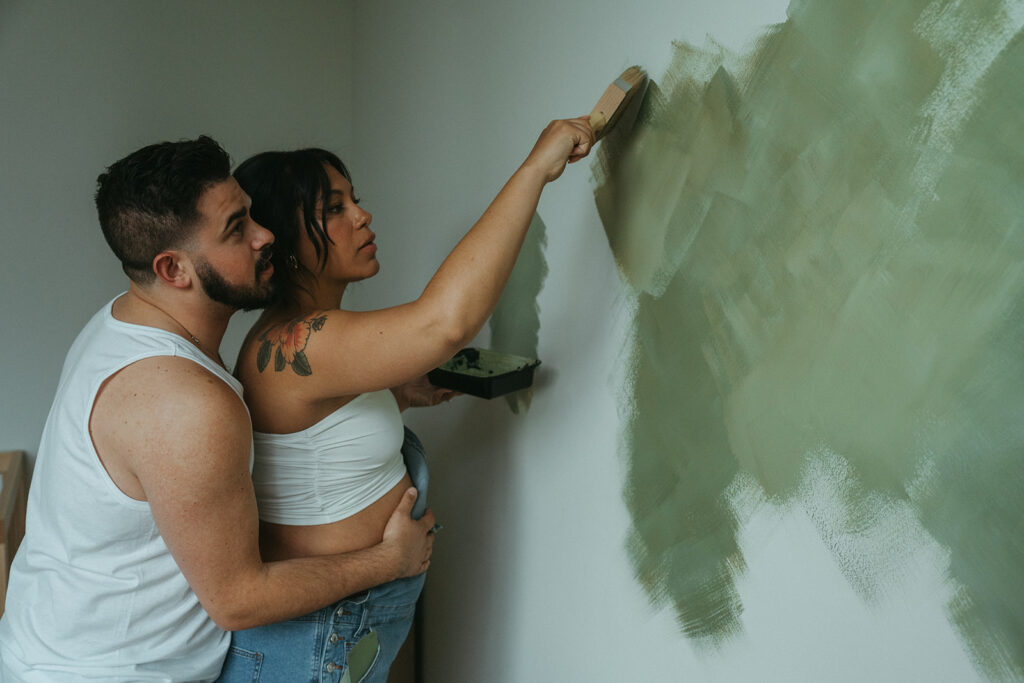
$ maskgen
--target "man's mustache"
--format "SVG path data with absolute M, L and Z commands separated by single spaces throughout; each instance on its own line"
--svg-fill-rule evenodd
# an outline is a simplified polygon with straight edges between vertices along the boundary
M 270 248 L 264 248 L 261 252 L 261 254 L 256 264 L 255 268 L 258 273 L 265 269 L 271 260 L 273 253 Z

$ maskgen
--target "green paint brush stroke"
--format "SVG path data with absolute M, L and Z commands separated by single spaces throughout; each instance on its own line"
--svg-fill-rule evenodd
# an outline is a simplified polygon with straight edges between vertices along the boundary
M 823 454 L 832 465 L 816 471 L 833 479 L 846 538 L 887 524 L 911 546 L 937 541 L 949 551 L 947 571 L 957 594 L 948 609 L 980 671 L 995 679 L 1024 677 L 1024 405 L 1024 95 L 1024 1 L 793 0 L 786 22 L 770 29 L 742 61 L 714 46 L 704 49 L 680 44 L 666 76 L 648 91 L 633 132 L 613 131 L 595 162 L 596 204 L 622 275 L 638 298 L 632 345 L 625 498 L 634 519 L 629 548 L 638 577 L 655 603 L 672 605 L 685 632 L 713 646 L 743 628 L 734 577 L 744 567 L 730 495 L 737 478 L 753 478 L 771 501 L 801 505 L 801 483 Z M 865 598 L 876 597 L 896 554 L 880 546 L 855 556 L 836 548 L 837 562 Z M 912 510 L 918 522 L 879 512 L 885 504 Z
M 711 643 L 740 630 L 739 616 L 742 609 L 733 579 L 744 566 L 737 540 L 737 525 L 724 492 L 738 471 L 736 459 L 729 456 L 728 436 L 723 424 L 722 405 L 712 373 L 698 345 L 680 345 L 688 328 L 700 325 L 701 308 L 698 293 L 686 291 L 685 282 L 678 278 L 672 281 L 661 299 L 641 294 L 635 325 L 632 358 L 632 391 L 635 397 L 627 434 L 629 449 L 626 500 L 633 522 L 629 550 L 634 565 L 654 604 L 666 602 L 674 608 L 681 627 L 688 636 Z M 695 430 L 695 422 L 704 426 Z
M 535 212 L 522 248 L 505 289 L 489 322 L 491 333 L 491 349 L 532 359 L 537 359 L 540 323 L 538 297 L 548 273 L 548 267 L 545 256 L 546 240 L 546 227 L 539 215 Z M 506 395 L 506 399 L 513 412 L 517 414 L 528 410 L 532 397 L 532 388 Z

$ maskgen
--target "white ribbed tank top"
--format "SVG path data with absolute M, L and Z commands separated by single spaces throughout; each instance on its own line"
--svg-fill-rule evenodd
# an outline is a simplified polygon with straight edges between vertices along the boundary
M 350 517 L 378 500 L 399 483 L 407 472 L 401 452 L 404 434 L 403 421 L 396 401 L 390 390 L 363 393 L 307 429 L 287 434 L 254 433 L 255 460 L 253 479 L 261 519 L 272 523 L 303 526 L 330 523 Z
M 101 384 L 120 369 L 147 357 L 172 356 L 192 359 L 231 386 L 241 400 L 242 386 L 226 371 L 181 337 L 163 330 L 119 321 L 111 315 L 112 301 L 92 318 L 70 348 L 40 443 L 29 493 L 26 535 L 12 565 L 5 612 L 0 624 L 0 649 L 7 674 L 26 681 L 140 681 L 199 681 L 217 678 L 231 637 L 208 617 L 172 557 L 155 524 L 148 503 L 127 497 L 111 480 L 94 449 L 88 426 L 92 407 Z

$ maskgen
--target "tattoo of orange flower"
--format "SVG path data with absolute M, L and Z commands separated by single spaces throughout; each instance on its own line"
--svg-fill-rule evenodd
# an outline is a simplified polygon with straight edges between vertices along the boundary
M 289 364 L 294 372 L 301 376 L 307 376 L 313 373 L 305 354 L 305 350 L 312 332 L 322 329 L 326 321 L 327 315 L 311 316 L 305 318 L 297 319 L 284 324 L 270 328 L 261 334 L 257 339 L 261 342 L 257 356 L 257 368 L 260 373 L 268 366 L 273 356 L 274 371 L 281 371 Z

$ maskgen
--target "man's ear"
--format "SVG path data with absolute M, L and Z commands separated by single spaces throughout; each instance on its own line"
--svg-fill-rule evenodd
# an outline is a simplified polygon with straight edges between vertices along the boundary
M 155 257 L 152 266 L 157 278 L 169 286 L 177 288 L 187 288 L 191 285 L 192 277 L 192 264 L 186 255 L 179 251 L 168 250 L 160 253 Z

